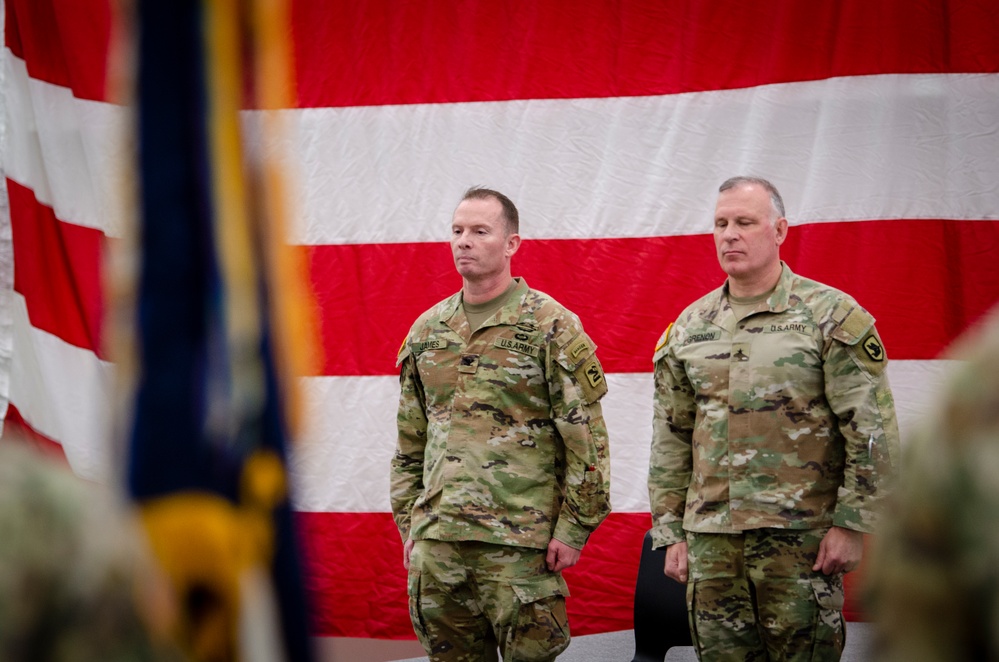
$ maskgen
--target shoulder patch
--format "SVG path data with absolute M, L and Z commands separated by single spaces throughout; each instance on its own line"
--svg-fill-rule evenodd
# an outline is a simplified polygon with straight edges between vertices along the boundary
M 672 330 L 675 324 L 676 323 L 670 323 L 657 342 L 653 354 L 652 361 L 654 365 L 656 364 L 667 354 L 669 341 L 672 334 Z
M 674 323 L 670 323 L 659 339 L 654 349 L 654 354 L 658 352 L 661 348 L 665 346 L 668 341 L 670 332 Z
M 595 355 L 594 355 L 577 368 L 573 373 L 583 393 L 585 404 L 591 404 L 599 400 L 608 390 L 606 379 L 601 366 Z
M 585 335 L 580 335 L 573 340 L 565 350 L 568 359 L 571 363 L 575 363 L 589 356 L 593 351 Z
M 887 361 L 887 355 L 876 329 L 872 326 L 860 342 L 849 347 L 848 351 L 853 355 L 855 361 L 872 376 L 877 377 L 884 372 Z
M 409 342 L 408 343 L 409 337 L 408 334 L 403 340 L 401 345 L 397 353 L 397 359 L 395 365 L 398 367 L 411 353 Z
M 862 344 L 864 350 L 871 360 L 878 362 L 884 361 L 885 355 L 884 349 L 880 342 L 880 341 L 876 334 L 870 333 L 865 339 Z
M 588 359 L 595 355 L 596 346 L 590 338 L 583 331 L 579 331 L 563 343 L 558 344 L 555 360 L 570 372 L 576 372 L 579 367 Z

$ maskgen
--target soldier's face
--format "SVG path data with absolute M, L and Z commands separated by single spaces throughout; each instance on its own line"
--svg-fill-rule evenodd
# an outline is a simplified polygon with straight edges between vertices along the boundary
M 783 217 L 772 223 L 773 208 L 768 193 L 761 187 L 753 184 L 738 186 L 720 193 L 716 205 L 714 225 L 714 238 L 719 262 L 722 268 L 731 278 L 748 280 L 766 274 L 779 262 L 779 247 L 786 235 L 787 221 Z
M 497 276 L 509 269 L 510 258 L 516 250 L 520 237 L 515 234 L 507 234 L 506 222 L 502 217 L 502 208 L 499 202 L 492 198 L 463 200 L 456 209 L 452 221 L 450 242 L 457 272 L 466 280 L 481 280 Z

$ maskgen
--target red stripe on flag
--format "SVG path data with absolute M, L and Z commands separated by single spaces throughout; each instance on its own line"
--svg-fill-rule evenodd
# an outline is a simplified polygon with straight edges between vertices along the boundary
M 999 16 L 989 2 L 944 3 L 895 0 L 873 3 L 857 0 L 820 4 L 781 0 L 762 13 L 754 4 L 731 0 L 709 3 L 648 0 L 621 3 L 608 0 L 574 4 L 569 12 L 561 0 L 516 4 L 494 0 L 472 3 L 431 3 L 413 0 L 372 0 L 362 3 L 329 3 L 316 0 L 301 0 L 291 3 L 299 107 L 316 107 L 520 99 L 635 96 L 733 88 L 843 76 L 889 73 L 999 72 Z M 15 56 L 25 59 L 31 77 L 69 88 L 80 98 L 106 101 L 107 57 L 111 33 L 111 4 L 105 0 L 84 3 L 49 0 L 7 0 L 4 42 Z
M 88 2 L 49 0 L 6 0 L 5 40 L 12 53 L 26 62 L 28 74 L 33 78 L 71 89 L 78 98 L 93 100 L 105 100 L 109 97 L 105 87 L 111 28 L 111 5 L 105 0 L 97 0 Z
M 300 539 L 309 608 L 313 616 L 311 633 L 318 636 L 349 636 L 393 639 L 416 638 L 409 623 L 406 595 L 406 572 L 403 566 L 402 546 L 397 529 L 390 513 L 334 513 L 300 512 L 295 514 Z
M 26 421 L 18 410 L 13 404 L 9 404 L 3 423 L 3 433 L 2 437 L 4 442 L 9 442 L 13 441 L 26 444 L 34 448 L 40 453 L 68 467 L 69 463 L 62 445 L 37 431 Z
M 415 639 L 409 617 L 406 573 L 402 564 L 402 545 L 390 513 L 314 513 L 295 513 L 306 562 L 305 576 L 313 615 L 311 633 L 318 636 L 365 637 L 389 639 Z M 632 629 L 633 625 L 634 596 L 644 536 L 652 524 L 649 513 L 612 513 L 591 537 L 578 564 L 564 573 L 572 595 L 567 603 L 573 636 Z M 847 574 L 847 602 L 845 611 L 848 620 L 863 620 L 859 597 L 860 573 Z
M 414 639 L 407 606 L 406 573 L 402 563 L 402 545 L 390 513 L 314 513 L 296 513 L 306 566 L 306 578 L 313 615 L 312 634 L 319 636 L 369 637 L 393 639 Z M 608 518 L 591 538 L 578 565 L 565 574 L 572 596 L 568 603 L 572 632 L 577 635 L 632 628 L 634 591 L 643 536 L 650 526 L 650 515 L 640 513 L 615 513 Z
M 999 299 L 999 222 L 924 220 L 826 223 L 793 227 L 781 253 L 795 272 L 849 292 L 878 319 L 878 328 L 893 359 L 932 359 Z M 608 372 L 650 372 L 652 349 L 659 335 L 689 303 L 723 282 L 710 235 L 651 238 L 525 241 L 514 261 L 514 273 L 525 277 L 530 286 L 547 292 L 580 316 Z M 446 244 L 327 245 L 309 248 L 312 279 L 320 308 L 326 375 L 395 375 L 394 358 L 411 323 L 428 307 L 461 287 Z
M 315 0 L 292 3 L 293 28 L 300 107 L 311 107 L 651 95 L 734 88 L 853 75 L 893 73 L 999 72 L 999 15 L 989 3 L 948 3 L 899 0 L 811 3 L 787 0 L 769 3 L 765 12 L 756 4 L 735 0 L 709 2 L 593 1 L 568 4 L 561 0 L 510 3 L 499 0 L 459 3 L 387 0 L 335 4 Z
M 612 513 L 591 536 L 584 548 L 579 563 L 563 573 L 572 594 L 567 603 L 572 635 L 582 635 L 632 629 L 634 625 L 634 597 L 644 536 L 651 526 L 651 515 L 647 513 Z
M 892 359 L 932 359 L 999 300 L 999 222 L 920 220 L 824 223 L 792 227 L 781 255 L 797 273 L 849 292 L 878 319 L 878 326 Z M 709 235 L 644 238 L 525 241 L 514 261 L 514 273 L 525 277 L 531 286 L 547 292 L 580 316 L 608 372 L 650 372 L 651 353 L 658 336 L 685 306 L 723 281 Z M 305 246 L 318 305 L 325 359 L 320 375 L 395 375 L 395 357 L 407 330 L 420 313 L 461 287 L 446 242 Z M 104 235 L 98 231 L 58 221 L 50 208 L 37 202 L 31 192 L 8 179 L 15 250 L 15 288 L 25 296 L 32 325 L 104 357 L 100 342 L 102 303 L 99 267 Z
M 8 179 L 7 183 L 10 207 L 12 239 L 16 258 L 14 266 L 14 289 L 24 296 L 31 325 L 53 334 L 70 344 L 93 351 L 100 357 L 104 358 L 101 342 L 103 295 L 101 283 L 101 254 L 104 236 L 100 231 L 63 222 L 57 219 L 52 208 L 37 201 L 32 191 Z

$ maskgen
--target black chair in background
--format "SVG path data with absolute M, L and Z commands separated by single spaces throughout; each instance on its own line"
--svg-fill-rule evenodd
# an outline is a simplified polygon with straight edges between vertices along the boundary
M 632 662 L 662 662 L 668 650 L 674 646 L 692 646 L 688 624 L 686 604 L 686 586 L 665 577 L 663 572 L 665 561 L 665 548 L 653 550 L 651 533 L 647 532 L 644 539 L 636 585 L 634 604 L 634 629 L 636 652 Z

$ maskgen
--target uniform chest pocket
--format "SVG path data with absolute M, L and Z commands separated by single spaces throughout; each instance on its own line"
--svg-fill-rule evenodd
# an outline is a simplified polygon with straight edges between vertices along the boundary
M 779 375 L 781 371 L 798 376 L 822 369 L 821 340 L 814 338 L 811 334 L 799 329 L 811 329 L 803 325 L 768 325 L 769 329 L 753 340 L 750 346 L 750 363 L 756 368 L 776 371 Z
M 435 399 L 449 397 L 449 391 L 453 390 L 457 377 L 461 356 L 455 349 L 451 349 L 445 340 L 417 352 L 416 363 L 420 378 L 428 398 Z M 414 348 L 414 354 L 419 349 L 419 343 Z
M 538 338 L 526 333 L 500 335 L 492 340 L 491 344 L 484 353 L 479 367 L 488 373 L 485 378 L 504 384 L 511 385 L 525 382 L 530 383 L 540 383 L 544 378 L 542 359 L 544 352 Z
M 795 419 L 814 408 L 816 399 L 821 397 L 825 388 L 825 382 L 821 352 L 821 343 L 808 335 L 794 331 L 776 331 L 758 336 L 746 345 L 747 360 L 738 369 L 733 365 L 732 378 L 732 400 L 745 408 L 758 411 L 769 411 L 784 418 Z M 757 424 L 770 425 L 764 419 L 757 417 Z

